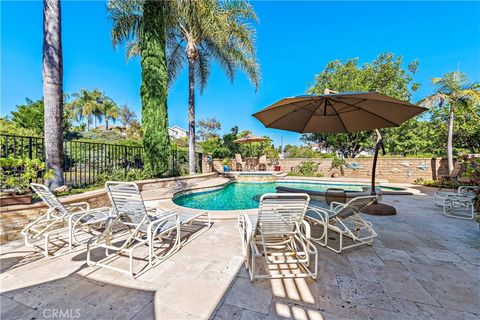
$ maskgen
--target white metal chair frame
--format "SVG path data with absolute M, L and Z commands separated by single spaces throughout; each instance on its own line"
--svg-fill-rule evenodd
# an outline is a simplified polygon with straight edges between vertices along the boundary
M 49 207 L 46 213 L 27 225 L 20 233 L 24 236 L 25 246 L 41 250 L 46 257 L 49 257 L 49 244 L 52 236 L 56 235 L 56 239 L 63 241 L 62 236 L 64 233 L 68 233 L 68 245 L 69 251 L 72 251 L 74 245 L 86 244 L 77 238 L 77 234 L 87 233 L 91 234 L 103 224 L 111 214 L 110 208 L 103 207 L 101 208 L 90 209 L 88 202 L 81 202 L 69 204 L 62 204 L 58 199 L 46 186 L 41 184 L 31 183 L 30 185 L 32 189 Z M 34 243 L 43 239 L 44 244 L 43 248 Z
M 317 249 L 310 240 L 310 225 L 303 219 L 308 206 L 310 197 L 306 194 L 272 193 L 264 194 L 261 198 L 257 216 L 250 216 L 244 212 L 239 213 L 238 220 L 238 225 L 242 242 L 242 247 L 245 265 L 249 273 L 251 281 L 258 279 L 287 278 L 298 278 L 311 277 L 316 279 L 318 271 L 318 253 Z M 264 257 L 267 265 L 288 265 L 295 264 L 301 267 L 303 273 L 271 274 L 261 274 L 256 271 L 256 258 Z
M 443 192 L 439 190 L 434 193 L 434 204 L 443 207 L 443 214 L 447 216 L 456 218 L 467 219 L 472 220 L 475 216 L 475 211 L 474 204 L 476 195 L 475 194 L 480 188 L 480 187 L 476 186 L 460 186 L 457 192 Z M 462 213 L 454 210 L 458 208 L 463 209 L 467 213 Z
M 370 246 L 377 235 L 371 223 L 363 219 L 360 214 L 362 209 L 380 199 L 378 196 L 363 196 L 354 198 L 346 203 L 332 202 L 329 209 L 322 208 L 317 206 L 310 205 L 305 218 L 308 221 L 313 225 L 317 224 L 323 226 L 323 231 L 319 238 L 311 237 L 312 240 L 322 246 L 324 246 L 335 252 L 340 253 L 344 250 L 366 244 Z M 339 241 L 338 248 L 328 244 L 330 230 L 331 231 L 339 234 Z M 344 237 L 350 238 L 354 242 L 349 245 L 344 245 Z
M 147 211 L 139 189 L 135 183 L 121 182 L 106 182 L 106 188 L 113 206 L 117 212 L 117 216 L 108 219 L 104 232 L 97 237 L 91 238 L 87 245 L 87 265 L 92 266 L 98 266 L 124 273 L 132 277 L 138 276 L 157 264 L 171 256 L 184 245 L 203 233 L 197 234 L 181 245 L 181 226 L 192 223 L 195 218 L 208 214 L 207 231 L 211 224 L 209 212 L 201 212 L 195 215 L 188 215 L 181 213 L 177 210 L 165 211 L 155 209 Z M 135 249 L 148 244 L 148 266 L 135 275 L 133 271 L 133 262 Z M 111 266 L 105 262 L 124 253 L 129 257 L 128 270 Z M 170 237 L 175 232 L 172 247 L 160 256 L 155 253 L 155 244 L 162 244 L 165 239 Z M 91 251 L 99 247 L 105 249 L 105 257 L 96 262 L 91 259 Z M 116 239 L 120 239 L 121 245 L 112 244 Z M 116 252 L 111 254 L 111 250 Z

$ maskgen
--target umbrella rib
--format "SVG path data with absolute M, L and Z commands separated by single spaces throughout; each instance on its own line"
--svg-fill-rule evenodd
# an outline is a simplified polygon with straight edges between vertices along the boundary
M 334 110 L 338 117 L 343 127 L 347 133 L 349 132 L 344 123 L 343 120 L 340 115 L 336 109 L 332 104 L 331 106 L 333 110 Z
M 414 107 L 420 109 L 427 110 L 427 108 L 419 106 L 416 105 L 408 102 L 397 99 L 398 100 L 402 102 L 403 103 L 390 102 L 385 100 L 381 100 L 368 98 L 369 99 L 363 99 L 366 100 L 375 101 L 379 102 L 394 103 L 401 105 L 407 106 L 410 107 Z M 348 99 L 356 99 L 353 97 L 343 97 L 341 98 Z
M 334 100 L 332 99 L 333 101 L 344 104 L 350 106 L 355 107 L 372 115 L 381 119 L 394 125 L 394 126 L 398 126 L 400 125 L 383 117 L 370 111 L 360 107 L 346 103 L 346 102 Z M 375 101 L 379 101 L 381 100 L 377 100 Z
M 284 115 L 273 121 L 267 125 L 264 126 L 269 127 L 280 120 L 289 115 L 299 110 L 297 109 L 294 110 L 289 112 Z M 294 103 L 290 103 L 300 109 L 304 109 L 305 108 L 301 106 L 297 106 L 296 103 L 295 101 Z M 324 99 L 323 97 L 322 99 Z M 308 121 L 307 122 L 308 124 Z

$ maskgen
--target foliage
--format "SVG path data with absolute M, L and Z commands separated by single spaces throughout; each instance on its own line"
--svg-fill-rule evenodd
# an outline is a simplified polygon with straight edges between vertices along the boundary
M 26 194 L 29 190 L 29 182 L 42 175 L 46 179 L 51 179 L 53 176 L 53 170 L 45 170 L 45 163 L 38 159 L 21 158 L 11 157 L 2 157 L 0 160 L 0 187 L 2 194 Z
M 225 166 L 230 166 L 231 164 L 231 158 L 227 158 L 229 157 L 225 158 L 222 160 L 222 164 Z
M 3 134 L 15 135 L 28 136 L 36 136 L 39 134 L 34 129 L 21 127 L 21 126 L 14 122 L 5 118 L 0 118 L 0 133 Z
M 416 73 L 418 66 L 417 61 L 410 62 L 406 70 L 402 67 L 403 61 L 402 57 L 387 52 L 381 54 L 372 62 L 359 66 L 358 62 L 358 58 L 349 59 L 345 62 L 338 60 L 329 62 L 321 73 L 315 76 L 315 83 L 306 91 L 310 94 L 322 94 L 326 88 L 340 92 L 378 92 L 403 100 L 409 101 L 411 96 L 411 91 L 416 91 L 420 85 L 416 83 L 412 83 L 412 76 Z M 363 151 L 367 150 L 374 145 L 374 135 L 370 132 L 359 132 L 357 133 L 342 134 L 320 133 L 303 135 L 302 141 L 318 143 L 326 148 L 338 150 L 346 157 L 354 157 Z
M 465 166 L 465 170 L 464 177 L 470 180 L 470 181 L 473 185 L 477 185 L 480 186 L 480 158 L 476 158 L 474 159 L 470 159 L 466 161 Z
M 123 134 L 116 131 L 111 130 L 107 131 L 94 129 L 80 134 L 76 140 L 78 141 L 93 142 L 113 144 L 118 144 L 132 146 L 141 146 L 141 140 L 137 139 L 127 139 Z
M 143 145 L 144 149 L 144 163 L 147 170 L 153 175 L 158 176 L 166 173 L 169 167 L 170 159 L 170 141 L 168 131 L 167 94 L 167 75 L 165 55 L 165 32 L 164 28 L 165 10 L 165 6 L 166 2 L 151 0 L 144 0 L 143 22 L 141 50 L 142 84 L 141 88 L 142 108 Z
M 221 129 L 221 125 L 219 121 L 214 117 L 210 118 L 208 118 L 199 120 L 197 123 L 199 140 L 204 141 L 211 138 L 218 137 L 219 137 L 219 132 Z
M 470 118 L 470 122 L 464 125 L 468 137 L 470 130 L 474 131 L 473 135 L 474 139 L 479 137 L 480 115 L 480 85 L 477 83 L 472 83 L 468 81 L 468 77 L 463 73 L 457 71 L 445 74 L 442 78 L 433 78 L 432 83 L 436 86 L 435 93 L 420 101 L 424 105 L 433 109 L 433 115 L 444 119 L 443 123 L 448 123 L 447 132 L 447 147 L 448 167 L 449 173 L 453 173 L 453 143 L 455 127 L 454 123 L 454 119 L 457 113 L 461 113 L 464 118 Z M 478 141 L 473 144 L 478 146 Z
M 284 147 L 284 151 L 286 158 L 320 158 L 321 156 L 320 152 L 315 151 L 313 150 L 309 147 L 301 146 L 287 145 Z
M 204 153 L 212 154 L 212 157 L 217 158 L 221 158 L 231 156 L 230 152 L 223 144 L 221 139 L 217 137 L 213 137 L 201 143 L 202 148 Z
M 136 116 L 135 112 L 129 109 L 128 105 L 125 104 L 121 106 L 118 112 L 119 118 L 122 124 L 125 128 L 127 128 L 135 121 L 136 123 Z
M 341 176 L 342 175 L 343 177 L 344 173 L 344 169 L 347 163 L 346 163 L 345 159 L 336 157 L 334 158 L 333 158 L 331 163 L 330 170 L 338 170 Z
M 155 176 L 151 175 L 147 170 L 141 169 L 132 168 L 125 171 L 125 169 L 115 169 L 111 168 L 106 170 L 98 176 L 98 184 L 103 184 L 107 181 L 137 181 L 155 178 Z
M 21 105 L 17 105 L 16 110 L 11 112 L 11 116 L 9 120 L 4 118 L 4 121 L 13 123 L 15 127 L 24 129 L 32 134 L 26 134 L 36 136 L 43 135 L 44 129 L 44 104 L 43 99 L 33 100 L 26 98 L 26 103 Z M 71 127 L 71 123 L 69 122 L 68 113 L 64 110 L 63 128 L 64 134 L 68 132 Z M 13 134 L 19 134 L 17 131 Z M 4 130 L 2 125 L 2 127 L 2 133 Z
M 323 172 L 319 172 L 318 169 L 320 163 L 312 161 L 304 161 L 306 162 L 301 162 L 300 165 L 288 174 L 290 176 L 299 176 L 318 177 L 324 177 Z

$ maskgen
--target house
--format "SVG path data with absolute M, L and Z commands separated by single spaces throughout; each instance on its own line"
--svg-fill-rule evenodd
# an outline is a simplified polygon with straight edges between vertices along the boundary
M 188 131 L 180 127 L 176 126 L 173 126 L 168 129 L 168 130 L 170 138 L 174 139 L 183 138 L 188 136 Z

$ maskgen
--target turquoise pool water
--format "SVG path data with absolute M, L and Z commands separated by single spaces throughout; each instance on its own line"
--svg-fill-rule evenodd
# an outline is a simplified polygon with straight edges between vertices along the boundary
M 209 210 L 240 210 L 257 208 L 262 194 L 269 193 L 275 193 L 278 186 L 283 186 L 287 187 L 298 188 L 315 191 L 324 191 L 330 188 L 341 188 L 348 191 L 362 191 L 365 185 L 351 184 L 315 183 L 295 182 L 248 183 L 238 182 L 227 185 L 225 188 L 217 190 L 201 192 L 180 196 L 172 200 L 178 205 L 191 208 Z M 401 190 L 397 188 L 378 187 L 383 190 Z

